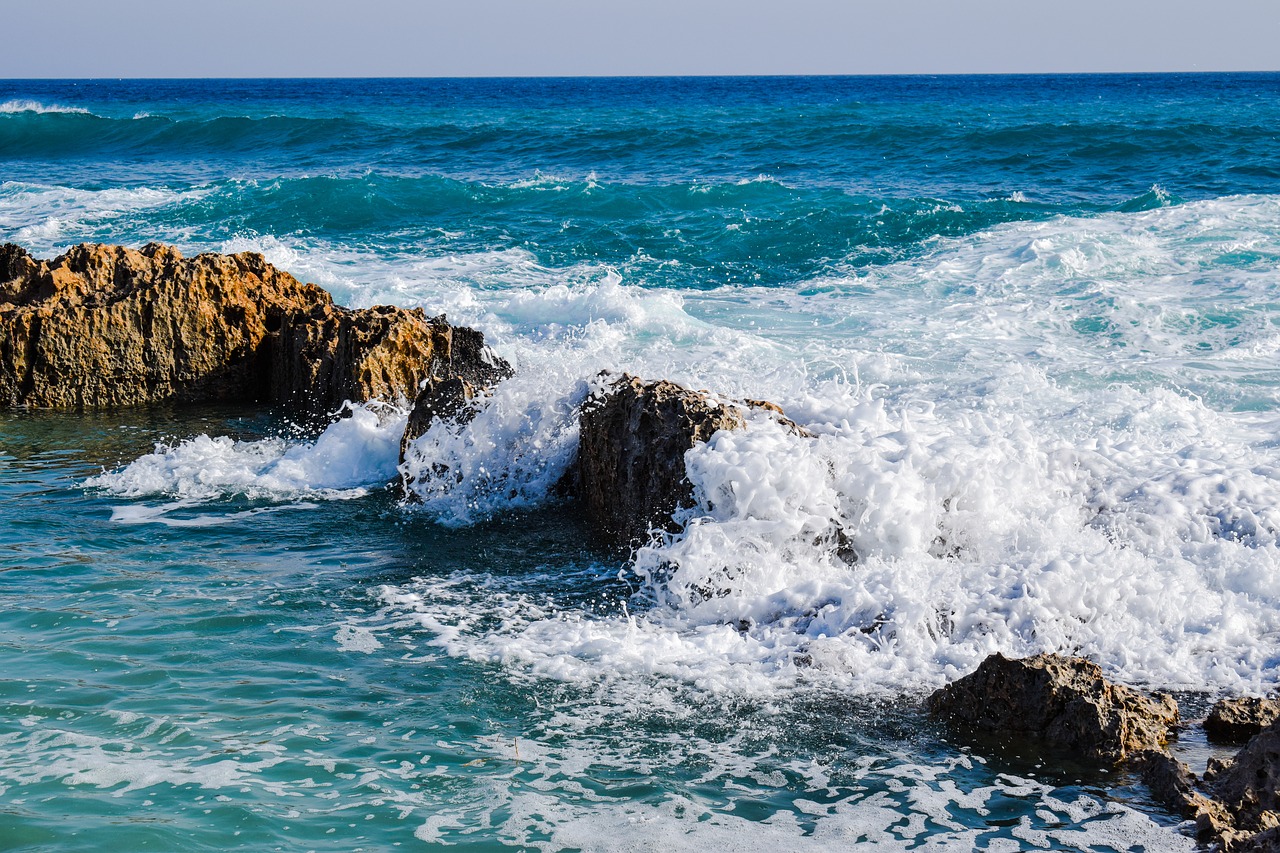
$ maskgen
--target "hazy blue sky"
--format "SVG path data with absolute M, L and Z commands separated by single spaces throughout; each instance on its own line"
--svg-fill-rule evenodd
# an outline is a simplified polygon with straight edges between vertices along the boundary
M 1280 3 L 1275 0 L 883 0 L 655 0 L 618 2 L 574 0 L 463 0 L 459 2 L 408 2 L 404 0 L 168 0 L 24 0 L 4 5 L 5 44 L 0 53 L 0 77 L 235 76 L 409 76 L 1021 72 L 1280 69 Z

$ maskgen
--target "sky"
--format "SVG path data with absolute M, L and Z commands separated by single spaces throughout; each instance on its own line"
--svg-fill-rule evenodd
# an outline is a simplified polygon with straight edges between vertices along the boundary
M 501 76 L 963 73 L 1280 70 L 1280 1 L 1264 0 L 812 0 L 470 0 L 449 3 L 397 0 L 23 0 L 4 4 L 5 44 L 0 53 L 0 78 L 172 77 Z

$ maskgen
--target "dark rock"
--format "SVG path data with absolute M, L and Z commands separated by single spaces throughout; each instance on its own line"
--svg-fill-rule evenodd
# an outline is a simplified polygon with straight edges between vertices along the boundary
M 1280 826 L 1280 720 L 1271 724 L 1247 743 L 1227 768 L 1219 771 L 1208 787 L 1209 792 L 1228 809 L 1237 828 L 1252 833 L 1260 833 Z
M 1126 687 L 1109 683 L 1098 666 L 1082 658 L 1069 658 L 1049 653 L 1013 661 L 997 653 L 987 658 L 975 672 L 935 692 L 928 701 L 930 711 L 947 720 L 991 732 L 1010 732 L 1035 736 L 1052 746 L 1074 750 L 1096 761 L 1119 762 L 1131 753 L 1148 749 L 1159 751 L 1167 741 L 1169 729 L 1178 722 L 1178 708 L 1172 697 L 1158 694 L 1152 698 Z
M 299 411 L 324 412 L 348 401 L 412 399 L 436 365 L 471 363 L 474 331 L 451 328 L 443 317 L 428 319 L 423 312 L 385 306 L 355 311 L 334 305 L 328 293 L 273 267 L 258 253 L 223 255 L 207 253 L 185 260 L 175 248 L 152 243 L 137 251 L 118 246 L 80 245 L 52 261 L 39 261 L 14 244 L 0 247 L 0 406 L 64 409 L 110 408 L 161 402 L 258 402 L 286 404 Z M 465 357 L 459 358 L 448 342 L 465 338 Z
M 1144 782 L 1150 790 L 1154 798 L 1177 811 L 1185 817 L 1192 817 L 1195 798 L 1200 796 L 1196 789 L 1197 780 L 1187 764 L 1178 761 L 1166 752 L 1155 750 L 1144 750 L 1131 757 L 1131 761 L 1139 768 Z
M 693 501 L 692 488 L 686 473 L 684 453 L 719 430 L 744 429 L 746 411 L 753 407 L 770 410 L 783 422 L 800 430 L 782 417 L 778 407 L 758 401 L 740 403 L 719 400 L 707 392 L 691 390 L 665 380 L 649 382 L 624 374 L 610 384 L 604 393 L 588 400 L 581 411 L 577 490 L 588 521 L 603 542 L 624 546 L 644 539 L 653 527 L 670 527 L 674 510 Z
M 1206 762 L 1206 769 L 1204 775 L 1204 781 L 1211 781 L 1224 771 L 1229 768 L 1230 762 L 1211 755 Z
M 1222 850 L 1226 853 L 1280 853 L 1280 827 L 1273 828 L 1251 835 L 1235 837 L 1229 836 L 1223 839 Z
M 435 420 L 443 419 L 465 424 L 474 417 L 476 410 L 469 404 L 494 384 L 513 375 L 508 362 L 497 357 L 485 346 L 480 333 L 466 327 L 447 327 L 436 349 L 436 356 L 430 364 L 430 373 L 416 395 L 400 445 L 400 462 L 404 462 L 409 445 L 428 430 Z
M 1198 835 L 1203 841 L 1218 840 L 1231 832 L 1231 817 L 1224 806 L 1201 793 L 1197 788 L 1198 780 L 1187 765 L 1178 761 L 1166 752 L 1154 750 L 1144 750 L 1129 758 L 1140 770 L 1142 778 L 1154 798 L 1186 819 L 1196 821 Z
M 1280 702 L 1270 699 L 1251 697 L 1219 699 L 1204 722 L 1205 733 L 1213 740 L 1228 743 L 1244 743 L 1280 717 Z

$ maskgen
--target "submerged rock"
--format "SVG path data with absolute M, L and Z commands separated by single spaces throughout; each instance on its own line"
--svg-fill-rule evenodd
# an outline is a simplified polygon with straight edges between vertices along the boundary
M 587 401 L 580 415 L 580 442 L 577 469 L 577 491 L 588 521 L 602 541 L 623 546 L 643 539 L 653 527 L 669 527 L 674 510 L 693 501 L 692 486 L 687 477 L 684 455 L 698 443 L 707 441 L 716 431 L 744 429 L 746 412 L 753 407 L 769 411 L 796 430 L 801 429 L 783 418 L 778 406 L 760 401 L 724 401 L 707 392 L 688 389 L 666 380 L 647 382 L 625 373 L 611 383 L 604 393 Z
M 330 411 L 345 401 L 412 399 L 427 376 L 460 362 L 450 345 L 457 331 L 441 317 L 430 319 L 421 311 L 382 306 L 360 310 L 341 308 L 321 287 L 301 283 L 254 252 L 229 255 L 206 253 L 187 259 L 173 248 L 152 242 L 140 250 L 84 243 L 52 261 L 40 261 L 13 244 L 0 247 L 0 405 L 61 409 L 111 408 L 161 402 L 257 402 L 286 404 L 299 411 Z
M 1205 733 L 1215 741 L 1230 743 L 1242 743 L 1256 735 L 1280 717 L 1280 701 L 1254 697 L 1219 699 L 1204 722 Z
M 1178 723 L 1178 706 L 1171 696 L 1159 694 L 1150 697 L 1129 688 L 1106 681 L 1099 666 L 1085 659 L 1046 654 L 1022 659 L 1009 659 L 997 653 L 987 658 L 975 672 L 935 692 L 928 701 L 930 711 L 946 719 L 991 732 L 1008 732 L 1034 736 L 1055 747 L 1075 750 L 1092 759 L 1117 763 L 1136 751 L 1161 749 L 1168 739 L 1169 729 Z

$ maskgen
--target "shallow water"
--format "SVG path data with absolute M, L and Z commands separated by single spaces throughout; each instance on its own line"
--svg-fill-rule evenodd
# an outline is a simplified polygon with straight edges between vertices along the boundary
M 80 240 L 176 242 L 185 252 L 254 250 L 351 305 L 419 305 L 477 327 L 517 369 L 465 431 L 438 426 L 416 442 L 405 471 L 418 477 L 412 502 L 394 488 L 401 408 L 359 407 L 324 430 L 296 427 L 271 412 L 157 409 L 107 415 L 8 414 L 0 418 L 0 644 L 0 846 L 15 849 L 378 849 L 455 845 L 477 849 L 682 849 L 756 842 L 793 850 L 866 840 L 888 849 L 1191 849 L 1138 782 L 1023 743 L 959 742 L 920 713 L 921 699 L 992 653 L 1082 652 L 1124 682 L 1180 691 L 1192 717 L 1216 694 L 1269 690 L 1280 658 L 1280 273 L 1276 75 L 1056 78 L 809 78 L 765 80 L 14 82 L 0 83 L 0 235 L 47 257 Z M 628 555 L 593 548 L 573 506 L 553 495 L 577 450 L 576 409 L 607 367 L 777 403 L 818 437 L 803 440 L 762 420 L 692 451 L 685 460 L 698 497 L 681 531 Z M 1190 736 L 1179 746 L 1195 765 L 1211 750 Z M 843 529 L 859 559 L 842 557 L 835 531 Z M 461 482 L 428 476 L 442 462 Z

